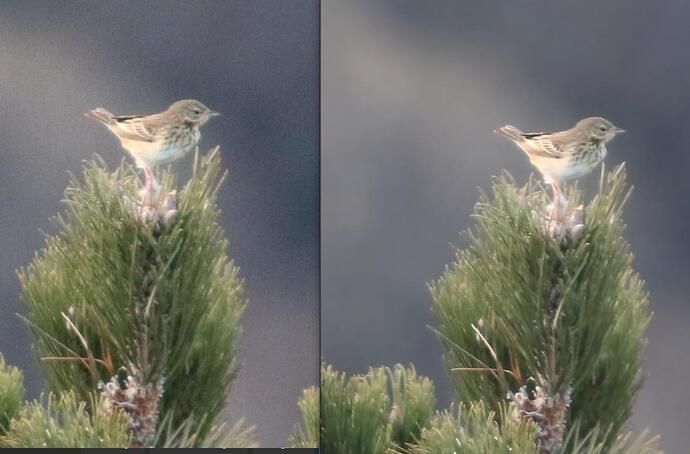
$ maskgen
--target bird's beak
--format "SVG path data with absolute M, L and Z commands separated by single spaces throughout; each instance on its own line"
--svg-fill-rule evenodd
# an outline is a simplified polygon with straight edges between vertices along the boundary
M 218 116 L 222 114 L 219 112 L 214 111 L 210 111 L 208 115 L 210 116 L 208 117 Z
M 616 127 L 614 130 L 615 133 L 618 134 L 626 132 L 627 131 L 621 128 Z

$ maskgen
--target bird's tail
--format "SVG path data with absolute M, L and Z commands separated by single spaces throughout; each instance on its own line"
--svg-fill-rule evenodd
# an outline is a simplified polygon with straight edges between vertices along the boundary
M 506 125 L 498 128 L 493 132 L 504 137 L 512 141 L 517 142 L 524 140 L 524 137 L 522 136 L 523 132 L 517 128 L 511 125 Z
M 85 113 L 86 117 L 93 119 L 102 123 L 106 125 L 111 125 L 113 122 L 113 114 L 107 110 L 103 108 L 97 108 Z

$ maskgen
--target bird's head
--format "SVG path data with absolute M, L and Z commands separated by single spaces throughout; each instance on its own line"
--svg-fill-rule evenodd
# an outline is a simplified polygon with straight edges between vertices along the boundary
M 183 120 L 200 126 L 204 124 L 212 117 L 220 114 L 211 110 L 201 102 L 194 100 L 182 100 L 176 102 L 170 106 L 169 110 L 173 112 L 183 119 Z
M 584 132 L 587 137 L 607 142 L 620 133 L 625 132 L 623 129 L 616 127 L 613 123 L 606 119 L 601 117 L 591 117 L 584 119 L 577 123 L 576 128 Z

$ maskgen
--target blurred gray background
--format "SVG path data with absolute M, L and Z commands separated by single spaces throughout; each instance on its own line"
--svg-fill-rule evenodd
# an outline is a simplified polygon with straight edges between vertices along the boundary
M 434 378 L 441 407 L 453 398 L 442 363 L 440 345 L 426 325 L 433 325 L 426 283 L 436 278 L 453 258 L 451 243 L 463 245 L 457 233 L 471 224 L 470 216 L 480 187 L 488 190 L 491 176 L 507 168 L 520 183 L 533 171 L 521 151 L 491 132 L 496 127 L 510 122 L 526 130 L 562 130 L 589 115 L 603 115 L 630 132 L 610 143 L 609 166 L 626 160 L 635 191 L 624 216 L 629 226 L 626 236 L 636 254 L 636 267 L 647 283 L 655 316 L 651 324 L 646 359 L 647 382 L 639 398 L 630 427 L 662 434 L 662 446 L 670 453 L 688 452 L 690 441 L 690 286 L 688 276 L 690 249 L 689 170 L 690 116 L 690 3 L 678 1 L 652 2 L 606 1 L 548 2 L 544 1 L 486 2 L 387 0 L 324 1 L 322 15 L 322 357 L 344 371 L 362 372 L 372 365 L 414 362 L 420 372 Z M 596 177 L 582 181 L 589 199 L 596 191 Z
M 38 396 L 42 383 L 26 326 L 14 313 L 24 313 L 14 269 L 28 264 L 44 240 L 39 228 L 54 231 L 48 219 L 60 210 L 62 193 L 68 181 L 67 171 L 80 172 L 82 161 L 97 152 L 113 167 L 125 156 L 116 139 L 100 125 L 84 118 L 83 113 L 99 105 L 118 113 L 155 113 L 182 98 L 196 98 L 224 114 L 204 126 L 201 150 L 219 144 L 222 149 L 222 164 L 231 174 L 221 191 L 222 224 L 231 240 L 230 254 L 240 267 L 250 302 L 242 322 L 244 329 L 239 348 L 240 371 L 225 415 L 231 422 L 241 417 L 256 428 L 263 447 L 286 446 L 288 433 L 301 417 L 296 402 L 303 388 L 318 383 L 318 139 L 318 1 L 283 2 L 278 0 L 212 1 L 5 1 L 0 1 L 0 134 L 2 138 L 0 176 L 0 349 L 7 361 L 24 369 L 30 397 Z M 175 166 L 181 175 L 189 175 L 191 156 Z

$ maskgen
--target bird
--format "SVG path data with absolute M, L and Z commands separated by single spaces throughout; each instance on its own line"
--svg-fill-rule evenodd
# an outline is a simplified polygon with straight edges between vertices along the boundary
M 607 154 L 606 144 L 618 134 L 626 132 L 603 117 L 589 117 L 579 121 L 573 128 L 564 131 L 551 133 L 525 133 L 510 124 L 498 128 L 494 132 L 512 141 L 527 155 L 531 162 L 539 171 L 542 175 L 545 183 L 552 185 L 554 209 L 558 206 L 563 199 L 561 194 L 560 185 L 565 181 L 586 175 L 599 165 L 605 158 Z
M 154 168 L 181 158 L 196 147 L 201 137 L 200 129 L 210 118 L 221 114 L 210 109 L 201 102 L 191 99 L 176 101 L 163 112 L 150 115 L 127 115 L 117 116 L 103 108 L 97 108 L 87 112 L 86 116 L 103 124 L 119 139 L 123 148 L 134 158 L 136 166 L 143 169 L 146 177 L 146 193 L 150 194 L 154 191 L 155 179 L 153 172 Z

